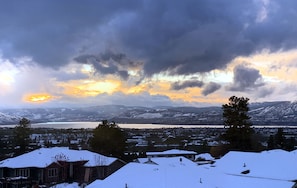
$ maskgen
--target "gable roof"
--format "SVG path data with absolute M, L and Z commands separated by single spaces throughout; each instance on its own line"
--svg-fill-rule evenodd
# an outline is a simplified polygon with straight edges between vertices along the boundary
M 110 165 L 112 163 L 117 160 L 117 158 L 109 157 L 85 150 L 72 150 L 66 147 L 54 147 L 52 148 L 41 148 L 19 156 L 0 161 L 0 167 L 15 168 L 24 168 L 31 167 L 44 168 L 55 162 L 60 161 L 74 162 L 81 161 L 87 161 L 84 165 L 85 167 L 106 166 Z
M 148 155 L 146 156 L 157 155 L 183 155 L 187 154 L 196 155 L 197 153 L 193 151 L 182 150 L 174 149 L 170 149 L 172 150 L 168 150 L 161 152 L 149 152 L 145 153 Z

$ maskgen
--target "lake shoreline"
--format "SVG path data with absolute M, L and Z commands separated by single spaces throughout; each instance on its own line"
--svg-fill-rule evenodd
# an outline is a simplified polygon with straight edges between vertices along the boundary
M 119 127 L 123 128 L 132 129 L 151 129 L 172 128 L 224 128 L 224 125 L 215 125 L 185 124 L 157 124 L 153 123 L 149 124 L 132 124 L 118 123 Z M 97 122 L 91 122 L 87 121 L 89 122 L 53 122 L 37 123 L 33 123 L 31 124 L 31 128 L 46 128 L 65 129 L 72 129 L 91 128 L 95 128 L 97 127 L 99 123 Z M 254 128 L 297 128 L 297 126 L 287 125 L 253 125 Z M 16 126 L 17 125 L 0 125 L 0 128 L 12 128 Z

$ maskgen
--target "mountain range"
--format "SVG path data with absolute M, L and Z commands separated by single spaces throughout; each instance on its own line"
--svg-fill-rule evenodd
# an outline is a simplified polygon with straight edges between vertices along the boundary
M 24 117 L 28 119 L 33 123 L 42 122 L 58 122 L 81 121 L 100 121 L 104 119 L 118 123 L 145 123 L 168 124 L 213 124 L 217 125 L 223 123 L 222 114 L 222 110 L 220 106 L 208 107 L 170 107 L 166 106 L 162 107 L 144 107 L 134 106 L 112 105 L 107 105 L 103 106 L 99 106 L 76 108 L 37 108 L 15 109 L 4 109 L 0 110 L 0 124 L 4 125 L 7 124 L 17 124 L 20 118 Z M 250 109 L 249 113 L 252 123 L 256 125 L 295 125 L 297 120 L 297 102 L 280 101 L 274 102 L 252 103 L 249 105 Z

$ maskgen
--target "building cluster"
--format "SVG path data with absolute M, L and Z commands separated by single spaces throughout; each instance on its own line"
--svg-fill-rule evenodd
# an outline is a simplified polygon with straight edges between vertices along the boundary
M 99 187 L 139 187 L 143 188 L 150 187 L 229 187 L 244 187 L 241 182 L 245 182 L 250 187 L 296 187 L 297 178 L 295 174 L 297 155 L 297 151 L 272 150 L 255 153 L 251 152 L 229 152 L 223 156 L 214 155 L 210 150 L 224 144 L 220 137 L 224 132 L 223 128 L 174 128 L 152 129 L 125 129 L 127 137 L 126 161 L 120 159 L 95 153 L 90 151 L 89 140 L 93 135 L 93 129 L 59 129 L 43 128 L 33 129 L 30 138 L 29 152 L 17 156 L 14 152 L 16 148 L 13 144 L 13 128 L 0 128 L 0 148 L 2 156 L 0 163 L 0 188 L 17 187 L 27 187 L 31 186 L 46 187 L 55 186 L 60 183 L 69 183 L 76 182 L 77 186 Z M 261 136 L 259 140 L 264 148 L 268 145 L 268 137 L 277 134 L 278 129 L 273 127 L 261 127 L 254 130 Z M 297 127 L 282 128 L 284 139 L 294 138 L 297 134 Z
M 225 133 L 225 129 L 216 127 L 212 128 L 209 127 L 205 128 L 186 128 L 154 129 L 136 129 L 128 130 L 128 140 L 127 138 L 128 145 L 132 151 L 150 151 L 152 150 L 157 151 L 161 151 L 174 148 L 181 149 L 193 150 L 199 153 L 204 152 L 210 152 L 210 148 L 219 146 L 226 143 L 222 138 L 221 135 Z M 269 137 L 276 135 L 278 131 L 278 127 L 271 126 L 266 127 L 260 127 L 254 128 L 256 135 L 257 142 L 260 142 L 263 149 L 267 148 L 268 146 Z M 284 139 L 290 140 L 291 138 L 294 142 L 297 135 L 297 127 L 282 127 Z
M 125 129 L 127 137 L 127 154 L 135 154 L 144 153 L 148 151 L 162 151 L 170 149 L 176 149 L 191 150 L 200 153 L 210 152 L 210 149 L 225 143 L 220 136 L 226 131 L 222 128 L 211 128 L 173 128 L 151 129 Z M 89 140 L 93 135 L 93 129 L 64 129 L 42 128 L 33 128 L 30 136 L 31 140 L 29 149 L 32 150 L 42 147 L 68 147 L 74 149 L 90 149 Z M 13 133 L 13 128 L 0 128 L 0 160 L 5 158 L 14 156 Z M 269 136 L 277 134 L 278 129 L 273 127 L 262 127 L 260 128 L 255 128 L 256 133 L 262 137 L 257 137 L 265 150 L 268 145 Z M 297 128 L 291 127 L 283 128 L 284 137 L 287 139 L 293 138 L 295 140 L 297 133 Z

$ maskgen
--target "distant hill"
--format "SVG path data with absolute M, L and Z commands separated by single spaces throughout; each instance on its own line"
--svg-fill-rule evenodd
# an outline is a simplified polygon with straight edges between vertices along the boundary
M 168 124 L 222 124 L 222 111 L 221 107 L 205 107 L 201 108 L 191 107 L 169 107 L 167 106 L 150 108 L 150 107 L 127 106 L 119 105 L 107 105 L 103 106 L 98 106 L 79 108 L 46 108 L 24 109 L 8 109 L 0 110 L 0 124 L 17 124 L 19 119 L 23 117 L 30 119 L 32 123 L 39 122 L 80 121 L 99 121 L 106 119 L 120 123 L 145 123 Z M 250 104 L 250 115 L 254 124 L 263 125 L 295 125 L 297 121 L 297 102 L 280 101 L 282 102 L 274 102 L 254 103 Z

